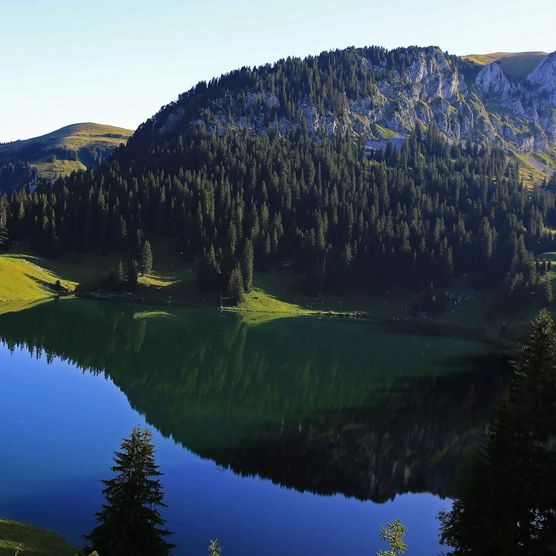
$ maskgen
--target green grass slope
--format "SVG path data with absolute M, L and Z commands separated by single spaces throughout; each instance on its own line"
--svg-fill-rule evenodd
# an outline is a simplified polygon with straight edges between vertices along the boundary
M 15 253 L 0 254 L 0 314 L 22 310 L 54 299 L 60 295 L 53 286 L 58 279 L 69 295 L 78 284 L 93 285 L 91 297 L 138 302 L 152 306 L 138 312 L 136 318 L 168 317 L 167 307 L 178 306 L 219 309 L 221 301 L 219 292 L 201 293 L 195 283 L 195 264 L 187 260 L 174 249 L 173 243 L 165 238 L 150 238 L 154 254 L 154 265 L 151 275 L 140 277 L 138 291 L 133 294 L 98 293 L 95 288 L 121 260 L 126 265 L 128 255 L 121 253 L 102 255 L 98 253 L 68 253 L 55 261 L 33 255 L 25 244 L 13 245 Z M 289 272 L 255 272 L 254 286 L 238 307 L 223 307 L 224 310 L 240 313 L 249 324 L 256 324 L 280 318 L 304 315 L 359 318 L 380 322 L 411 319 L 408 308 L 421 297 L 395 290 L 381 296 L 354 292 L 338 295 L 327 293 L 318 298 L 304 294 L 300 286 L 298 277 Z M 489 290 L 469 296 L 469 287 L 462 282 L 451 287 L 449 293 L 452 299 L 461 298 L 461 303 L 440 316 L 434 317 L 434 321 L 467 330 L 482 331 L 492 338 L 498 338 L 502 321 L 506 322 L 506 337 L 514 339 L 526 330 L 529 322 L 539 308 L 535 305 L 514 315 L 492 317 L 489 310 L 497 291 Z M 556 254 L 547 253 L 539 257 L 556 261 Z M 556 289 L 556 269 L 548 277 Z
M 46 268 L 43 260 L 37 257 L 17 254 L 5 254 L 0 256 L 0 314 L 17 310 L 23 309 L 54 297 L 58 295 L 54 288 L 56 281 L 60 280 L 62 286 L 68 290 L 73 290 L 77 283 L 64 279 L 55 272 Z
M 14 521 L 0 519 L 0 556 L 13 556 L 18 553 L 22 556 L 74 556 L 77 550 L 56 533 L 29 525 Z
M 0 164 L 15 163 L 28 163 L 32 169 L 36 171 L 39 178 L 54 179 L 62 175 L 67 175 L 75 170 L 83 170 L 90 167 L 95 167 L 111 153 L 119 145 L 126 142 L 133 132 L 127 129 L 113 126 L 93 123 L 80 123 L 67 126 L 48 134 L 34 138 L 0 144 Z

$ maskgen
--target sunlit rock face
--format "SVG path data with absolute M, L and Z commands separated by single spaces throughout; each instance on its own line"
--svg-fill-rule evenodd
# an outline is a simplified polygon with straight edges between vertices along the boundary
M 186 93 L 175 103 L 166 107 L 147 124 L 142 133 L 158 135 L 186 131 L 190 125 L 212 132 L 223 133 L 230 129 L 247 131 L 254 134 L 280 133 L 286 135 L 305 130 L 314 135 L 348 135 L 362 139 L 369 145 L 403 139 L 417 127 L 424 129 L 432 125 L 454 142 L 474 141 L 507 148 L 524 153 L 539 151 L 549 152 L 556 147 L 556 53 L 548 55 L 540 53 L 520 75 L 508 70 L 508 58 L 483 65 L 468 59 L 450 55 L 436 47 L 419 48 L 413 47 L 389 52 L 380 62 L 368 49 L 351 49 L 329 53 L 299 63 L 299 70 L 290 77 L 292 90 L 304 92 L 286 105 L 282 94 L 275 89 L 269 75 L 282 71 L 288 62 L 253 70 L 247 81 L 227 88 L 219 84 L 208 83 L 202 94 L 195 97 L 196 115 L 192 115 L 190 96 Z M 324 94 L 335 100 L 333 109 L 310 93 L 303 71 L 319 64 L 329 63 L 331 58 L 343 72 L 347 64 L 361 86 L 335 90 L 332 86 Z

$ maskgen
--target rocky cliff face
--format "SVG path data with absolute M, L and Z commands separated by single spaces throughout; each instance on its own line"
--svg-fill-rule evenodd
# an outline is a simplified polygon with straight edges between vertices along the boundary
M 219 95 L 209 94 L 204 111 L 210 111 L 210 120 L 201 111 L 195 118 L 181 100 L 167 107 L 149 122 L 161 134 L 192 125 L 220 131 L 231 128 L 245 129 L 255 133 L 266 133 L 270 127 L 287 134 L 306 126 L 310 133 L 332 135 L 345 133 L 364 138 L 373 149 L 395 138 L 402 139 L 418 126 L 425 128 L 433 124 L 450 139 L 459 142 L 470 140 L 509 148 L 518 153 L 545 152 L 556 158 L 556 52 L 540 59 L 540 63 L 524 79 L 506 75 L 502 64 L 497 61 L 483 66 L 470 60 L 449 55 L 436 47 L 398 49 L 381 58 L 368 55 L 368 49 L 351 49 L 350 68 L 359 80 L 359 88 L 332 91 L 335 96 L 344 98 L 340 108 L 329 109 L 309 94 L 296 99 L 295 112 L 299 117 L 284 113 L 284 102 L 268 79 L 259 79 L 243 86 L 241 102 L 237 102 L 237 91 L 225 90 Z M 322 61 L 320 56 L 300 62 L 310 68 Z M 299 89 L 306 88 L 302 73 L 298 71 Z M 266 76 L 277 68 L 268 66 L 263 68 Z M 268 113 L 278 109 L 278 114 L 269 120 Z M 342 56 L 342 52 L 327 55 Z M 358 93 L 363 87 L 365 94 Z
M 549 56 L 522 82 L 510 81 L 497 61 L 482 67 L 468 62 L 455 63 L 436 47 L 421 50 L 411 65 L 393 74 L 377 71 L 376 95 L 363 100 L 348 99 L 349 107 L 346 114 L 348 125 L 340 126 L 340 118 L 332 118 L 327 127 L 350 129 L 371 139 L 384 139 L 393 135 L 402 137 L 412 131 L 416 125 L 428 126 L 433 124 L 454 141 L 470 140 L 504 146 L 510 146 L 522 152 L 546 151 L 556 147 L 556 53 Z

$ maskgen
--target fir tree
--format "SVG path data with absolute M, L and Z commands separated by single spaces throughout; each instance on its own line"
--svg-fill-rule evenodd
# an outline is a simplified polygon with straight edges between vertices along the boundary
M 556 539 L 556 480 L 554 474 L 556 467 L 556 453 L 551 446 L 552 439 L 556 437 L 554 414 L 556 410 L 556 335 L 553 321 L 548 311 L 542 310 L 533 322 L 530 334 L 514 365 L 514 376 L 506 398 L 501 402 L 489 431 L 487 442 L 476 456 L 466 474 L 458 497 L 454 502 L 451 512 L 441 515 L 441 541 L 453 547 L 453 554 L 498 554 L 506 556 L 525 556 L 531 554 L 546 554 L 549 546 L 553 546 Z
M 553 300 L 553 290 L 552 283 L 550 279 L 546 279 L 540 282 L 541 304 L 544 306 L 550 305 Z
M 114 478 L 104 481 L 103 495 L 106 501 L 101 510 L 96 515 L 98 524 L 86 538 L 90 541 L 92 548 L 104 556 L 120 556 L 124 555 L 145 556 L 168 556 L 173 546 L 165 540 L 171 533 L 164 528 L 165 522 L 157 508 L 164 507 L 162 486 L 159 479 L 161 475 L 155 461 L 151 430 L 135 428 L 129 438 L 124 439 L 120 451 L 116 452 L 112 469 L 115 474 Z
M 112 271 L 111 271 L 107 281 L 107 288 L 112 291 L 118 292 L 122 290 L 124 285 L 125 279 L 124 270 L 121 260 Z
M 122 216 L 120 216 L 117 222 L 115 234 L 115 243 L 117 248 L 122 251 L 126 249 L 128 241 L 128 237 L 127 226 L 126 222 Z
M 115 269 L 114 274 L 114 281 L 116 286 L 121 289 L 123 286 L 125 280 L 125 276 L 122 262 L 120 261 L 119 261 Z
M 140 258 L 140 268 L 142 275 L 148 275 L 152 272 L 153 262 L 153 255 L 151 245 L 147 239 L 143 244 L 141 249 Z
M 232 271 L 229 278 L 226 290 L 226 296 L 228 300 L 231 305 L 237 305 L 243 301 L 244 295 L 244 291 L 243 280 L 241 272 L 238 266 L 235 266 Z
M 252 287 L 253 283 L 254 255 L 253 248 L 251 241 L 247 241 L 242 251 L 241 259 L 240 263 L 241 267 L 241 272 L 243 280 L 243 284 L 245 291 L 249 291 Z
M 0 206 L 0 249 L 4 249 L 8 246 L 9 240 L 9 236 L 7 218 L 7 212 L 4 200 L 2 199 L 3 202 Z
M 212 246 L 200 256 L 197 265 L 196 284 L 201 291 L 211 291 L 220 287 L 220 270 L 216 260 L 214 249 Z
M 126 278 L 126 286 L 129 292 L 134 292 L 137 290 L 138 284 L 138 279 L 139 275 L 137 263 L 135 259 L 132 259 L 129 264 L 127 271 Z

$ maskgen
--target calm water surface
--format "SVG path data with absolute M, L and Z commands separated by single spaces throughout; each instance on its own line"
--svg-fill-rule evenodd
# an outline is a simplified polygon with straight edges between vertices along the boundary
M 401 323 L 385 326 L 309 318 L 284 319 L 266 322 L 208 311 L 178 310 L 156 315 L 135 306 L 81 301 L 61 301 L 0 317 L 0 436 L 0 515 L 55 529 L 78 545 L 94 524 L 94 512 L 101 506 L 100 479 L 109 477 L 112 454 L 134 425 L 152 426 L 166 494 L 168 527 L 175 532 L 176 555 L 205 555 L 209 539 L 220 538 L 227 556 L 272 555 L 373 555 L 379 548 L 378 527 L 399 517 L 409 528 L 407 539 L 412 556 L 439 554 L 437 512 L 449 508 L 459 466 L 470 448 L 483 438 L 484 430 L 504 383 L 504 363 L 495 346 L 457 330 L 438 330 L 426 324 L 416 327 Z

